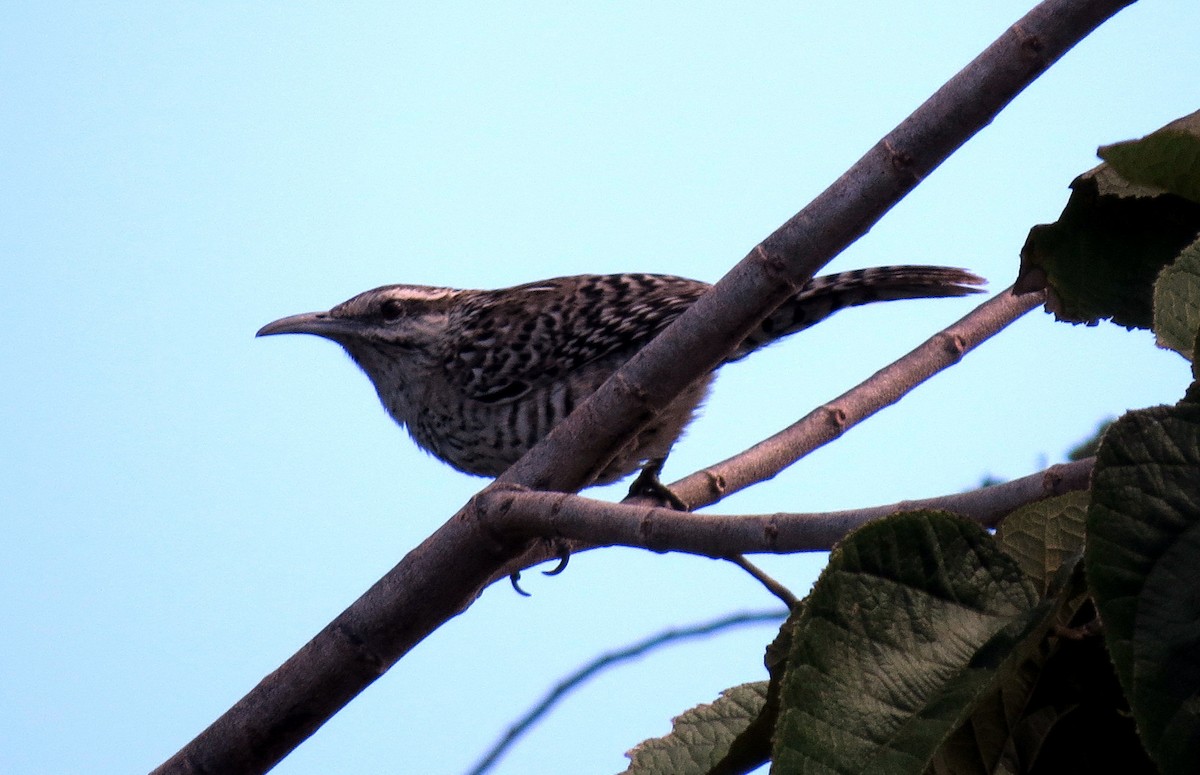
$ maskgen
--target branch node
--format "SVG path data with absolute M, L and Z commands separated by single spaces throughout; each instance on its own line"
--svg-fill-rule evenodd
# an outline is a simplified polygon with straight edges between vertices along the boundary
M 1093 470 L 1090 466 L 1081 472 L 1080 465 L 1095 459 L 1090 458 L 1073 463 L 1053 465 L 1043 472 L 1042 481 L 1042 489 L 1047 497 L 1059 495 L 1078 489 L 1086 489 L 1090 484 L 1090 478 Z
M 776 515 L 770 515 L 767 519 L 764 526 L 763 531 L 766 544 L 773 551 L 777 551 L 779 535 L 780 531 Z
M 704 469 L 701 473 L 704 477 L 709 492 L 713 500 L 718 500 L 722 499 L 727 489 L 727 482 L 724 476 L 709 469 Z
M 618 371 L 609 379 L 619 391 L 631 397 L 636 403 L 638 407 L 644 410 L 650 407 L 650 404 L 647 391 L 638 383 L 627 378 L 622 371 Z
M 510 483 L 498 483 L 473 496 L 456 518 L 474 524 L 488 539 L 489 551 L 496 555 L 509 555 L 513 540 L 509 531 L 504 530 L 505 518 L 509 513 L 518 494 L 531 491 L 524 486 Z
M 645 510 L 639 524 L 639 535 L 643 546 L 647 549 L 661 554 L 670 551 L 663 540 L 655 535 L 658 526 L 655 513 L 655 509 L 651 507 Z
M 332 635 L 347 644 L 354 655 L 356 662 L 369 668 L 371 672 L 377 675 L 381 675 L 386 672 L 389 667 L 389 663 L 373 650 L 367 647 L 367 641 L 343 623 L 331 628 Z
M 1024 26 L 1018 22 L 1010 28 L 1012 32 L 1019 42 L 1021 51 L 1029 58 L 1040 61 L 1043 57 L 1045 46 L 1041 37 L 1028 31 Z
M 888 166 L 896 172 L 898 176 L 916 182 L 921 181 L 921 175 L 916 171 L 914 156 L 907 151 L 897 148 L 889 138 L 880 143 L 886 153 Z
M 785 284 L 794 290 L 796 289 L 795 282 L 791 279 L 790 262 L 783 256 L 773 254 L 768 251 L 764 243 L 759 243 L 753 249 L 748 257 L 761 266 L 764 274 L 772 280 L 779 283 Z
M 939 334 L 945 351 L 952 357 L 954 362 L 959 362 L 969 349 L 969 345 L 965 337 L 959 332 L 952 330 L 946 330 Z
M 848 423 L 848 415 L 845 409 L 839 405 L 831 404 L 825 404 L 819 409 L 824 413 L 827 424 L 838 437 L 846 430 Z

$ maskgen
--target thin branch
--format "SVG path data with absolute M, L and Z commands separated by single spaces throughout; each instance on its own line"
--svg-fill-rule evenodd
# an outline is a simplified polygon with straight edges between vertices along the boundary
M 502 477 L 504 484 L 544 489 L 575 490 L 632 438 L 640 424 L 728 354 L 755 325 L 822 266 L 859 236 L 963 143 L 992 120 L 1004 106 L 1057 59 L 1131 0 L 1045 0 L 1014 25 L 811 203 L 758 246 L 721 281 Z M 526 548 L 490 531 L 479 519 L 471 502 L 435 532 L 293 656 L 154 772 L 161 773 L 264 773 L 447 619 L 465 610 L 502 567 Z
M 937 373 L 959 362 L 965 354 L 1044 301 L 1044 291 L 1017 296 L 1010 288 L 991 298 L 957 322 L 935 335 L 907 354 L 840 396 L 813 411 L 791 426 L 741 453 L 688 476 L 670 485 L 670 489 L 693 509 L 700 508 L 753 484 L 770 478 L 817 448 L 839 437 L 856 424 L 892 404 Z
M 966 492 L 919 500 L 907 500 L 883 506 L 839 512 L 730 515 L 695 514 L 667 508 L 613 503 L 568 494 L 518 490 L 495 490 L 479 498 L 480 515 L 496 530 L 543 536 L 547 533 L 592 547 L 619 545 L 659 551 L 679 551 L 717 558 L 749 553 L 787 553 L 829 550 L 850 531 L 874 519 L 901 511 L 925 509 L 951 511 L 992 528 L 1016 508 L 1051 496 L 1088 488 L 1094 457 L 1081 461 L 1057 465 L 1023 478 Z
M 788 614 L 787 609 L 733 614 L 711 621 L 682 628 L 672 628 L 622 649 L 604 654 L 562 680 L 508 730 L 486 753 L 470 771 L 468 775 L 481 775 L 489 770 L 512 745 L 557 703 L 571 691 L 602 670 L 638 657 L 658 647 L 677 641 L 710 635 L 726 629 L 751 624 L 782 621 Z

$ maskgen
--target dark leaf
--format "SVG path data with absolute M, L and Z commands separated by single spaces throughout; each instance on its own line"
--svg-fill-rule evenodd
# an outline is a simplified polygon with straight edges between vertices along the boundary
M 1056 592 L 1039 607 L 1024 637 L 1011 649 L 991 678 L 986 690 L 974 702 L 969 716 L 937 751 L 927 771 L 933 775 L 988 775 L 1005 772 L 1026 772 L 1037 759 L 1043 742 L 1070 705 L 1058 697 L 1033 703 L 1032 699 L 1042 683 L 1047 661 L 1053 657 L 1061 640 L 1057 633 L 1069 625 L 1086 602 L 1086 586 L 1083 579 L 1080 555 L 1076 555 L 1059 568 L 1048 585 Z
M 975 524 L 944 513 L 916 512 L 881 519 L 854 532 L 838 546 L 808 599 L 795 631 L 783 688 L 780 721 L 776 736 L 775 765 L 777 772 L 835 773 L 921 773 L 948 735 L 960 725 L 1016 643 L 1028 634 L 1038 595 L 1014 561 L 998 549 L 991 537 Z
M 1149 328 L 1152 320 L 1152 287 L 1157 276 L 1200 232 L 1200 113 L 1191 114 L 1139 140 L 1115 144 L 1099 149 L 1106 163 L 1078 177 L 1071 185 L 1072 195 L 1057 223 L 1033 227 L 1022 250 L 1018 291 L 1048 287 L 1047 308 L 1063 320 L 1093 324 L 1107 318 L 1127 327 Z
M 1098 455 L 1088 519 L 1087 571 L 1090 585 L 1104 623 L 1107 645 L 1147 750 L 1165 773 L 1193 773 L 1200 758 L 1200 405 L 1195 384 L 1186 398 L 1174 407 L 1160 407 L 1126 414 L 1106 434 Z

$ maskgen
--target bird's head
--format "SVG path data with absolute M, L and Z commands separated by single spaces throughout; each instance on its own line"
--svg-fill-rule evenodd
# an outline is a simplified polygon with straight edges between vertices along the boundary
M 372 380 L 383 398 L 386 390 L 398 388 L 408 382 L 406 371 L 433 367 L 444 355 L 451 307 L 462 291 L 449 288 L 409 285 L 389 285 L 361 293 L 325 312 L 312 312 L 288 316 L 265 325 L 256 333 L 258 337 L 282 334 L 312 334 L 339 343 Z

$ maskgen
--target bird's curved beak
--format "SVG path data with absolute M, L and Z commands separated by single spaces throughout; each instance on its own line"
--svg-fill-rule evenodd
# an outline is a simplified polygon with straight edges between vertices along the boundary
M 257 331 L 256 337 L 284 334 L 309 334 L 329 338 L 335 338 L 340 335 L 348 333 L 350 327 L 347 321 L 333 317 L 327 312 L 309 312 L 285 317 L 267 324 Z

